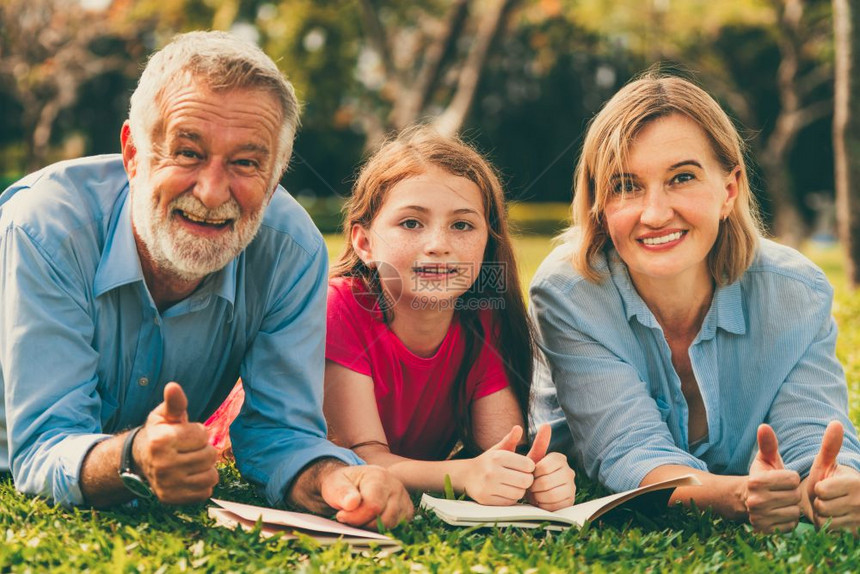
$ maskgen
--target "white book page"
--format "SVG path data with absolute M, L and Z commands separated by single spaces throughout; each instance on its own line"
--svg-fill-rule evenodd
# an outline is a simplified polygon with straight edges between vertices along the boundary
M 287 526 L 310 531 L 335 534 L 366 539 L 383 540 L 393 540 L 391 537 L 367 530 L 357 528 L 311 514 L 287 511 L 232 502 L 213 498 L 212 502 L 244 519 L 256 522 L 259 518 L 264 523 L 269 524 Z
M 525 521 L 536 521 L 569 522 L 566 518 L 530 505 L 494 506 L 483 505 L 470 501 L 449 500 L 437 498 L 424 494 L 421 503 L 423 507 L 434 509 L 438 515 L 447 521 L 459 524 L 472 523 L 495 523 Z

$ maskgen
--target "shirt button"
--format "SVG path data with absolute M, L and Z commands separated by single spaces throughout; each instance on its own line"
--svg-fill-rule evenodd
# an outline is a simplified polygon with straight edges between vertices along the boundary
M 149 383 L 149 379 L 146 377 L 141 377 L 138 381 L 139 385 L 144 387 L 148 385 Z

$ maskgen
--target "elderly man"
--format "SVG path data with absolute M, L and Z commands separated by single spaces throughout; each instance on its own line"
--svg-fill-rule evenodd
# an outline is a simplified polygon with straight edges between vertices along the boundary
M 264 488 L 270 504 L 288 503 L 317 512 L 336 512 L 339 521 L 373 527 L 378 516 L 388 526 L 412 515 L 412 505 L 401 484 L 384 470 L 362 464 L 352 453 L 327 442 L 321 408 L 327 260 L 325 243 L 307 215 L 277 183 L 287 165 L 298 120 L 298 107 L 292 87 L 260 49 L 225 34 L 197 32 L 181 36 L 151 58 L 132 97 L 129 118 L 121 130 L 122 155 L 93 157 L 52 165 L 19 181 L 0 195 L 0 383 L 4 388 L 5 416 L 0 416 L 0 468 L 11 469 L 17 489 L 70 505 L 108 506 L 151 493 L 167 504 L 206 500 L 218 479 L 215 452 L 200 421 L 215 409 L 241 375 L 246 389 L 245 405 L 231 430 L 238 467 L 245 477 Z

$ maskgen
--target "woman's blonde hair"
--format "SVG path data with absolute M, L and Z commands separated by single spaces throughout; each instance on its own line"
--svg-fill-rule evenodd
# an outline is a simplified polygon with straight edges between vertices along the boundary
M 611 244 L 604 215 L 613 176 L 623 172 L 632 143 L 644 127 L 655 120 L 674 114 L 680 114 L 695 122 L 707 135 L 717 160 L 727 173 L 739 167 L 738 193 L 732 211 L 720 225 L 717 238 L 708 256 L 708 268 L 717 286 L 730 284 L 739 278 L 752 262 L 761 232 L 761 226 L 756 203 L 751 190 L 744 160 L 745 144 L 731 120 L 715 100 L 703 90 L 686 79 L 648 72 L 641 77 L 629 83 L 611 98 L 592 120 L 588 129 L 574 177 L 574 197 L 572 205 L 572 226 L 561 236 L 566 240 L 575 240 L 578 244 L 573 257 L 574 268 L 587 279 L 596 283 L 602 281 L 602 275 L 595 267 L 595 256 Z

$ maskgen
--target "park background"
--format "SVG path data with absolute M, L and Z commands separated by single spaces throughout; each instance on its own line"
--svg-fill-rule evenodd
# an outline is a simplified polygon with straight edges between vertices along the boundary
M 119 130 L 145 58 L 179 32 L 195 29 L 225 29 L 260 44 L 292 81 L 304 106 L 292 164 L 281 183 L 303 203 L 325 235 L 333 257 L 339 252 L 340 208 L 362 160 L 387 136 L 414 122 L 431 123 L 444 133 L 458 133 L 485 153 L 501 171 L 517 235 L 517 250 L 526 282 L 551 246 L 551 237 L 566 225 L 574 166 L 588 121 L 604 102 L 632 77 L 654 65 L 695 79 L 719 100 L 737 122 L 748 144 L 752 183 L 771 235 L 799 248 L 825 269 L 836 289 L 834 312 L 841 329 L 837 352 L 847 371 L 852 421 L 860 424 L 860 296 L 853 289 L 860 280 L 860 103 L 855 95 L 860 77 L 860 0 L 391 0 L 0 0 L 0 189 L 30 171 L 61 159 L 119 151 Z M 111 512 L 57 509 L 14 493 L 11 484 L 0 482 L 0 571 L 82 570 L 129 571 L 235 570 L 524 571 L 582 570 L 683 571 L 859 571 L 860 549 L 852 535 L 801 531 L 785 536 L 760 535 L 697 510 L 674 509 L 660 517 L 646 517 L 552 535 L 516 530 L 451 530 L 427 515 L 393 532 L 406 543 L 404 551 L 390 558 L 351 555 L 344 546 L 319 551 L 311 542 L 261 542 L 253 535 L 212 530 L 203 506 L 164 509 L 156 505 Z M 230 467 L 223 469 L 220 497 L 260 502 Z M 578 501 L 601 492 L 582 480 Z

